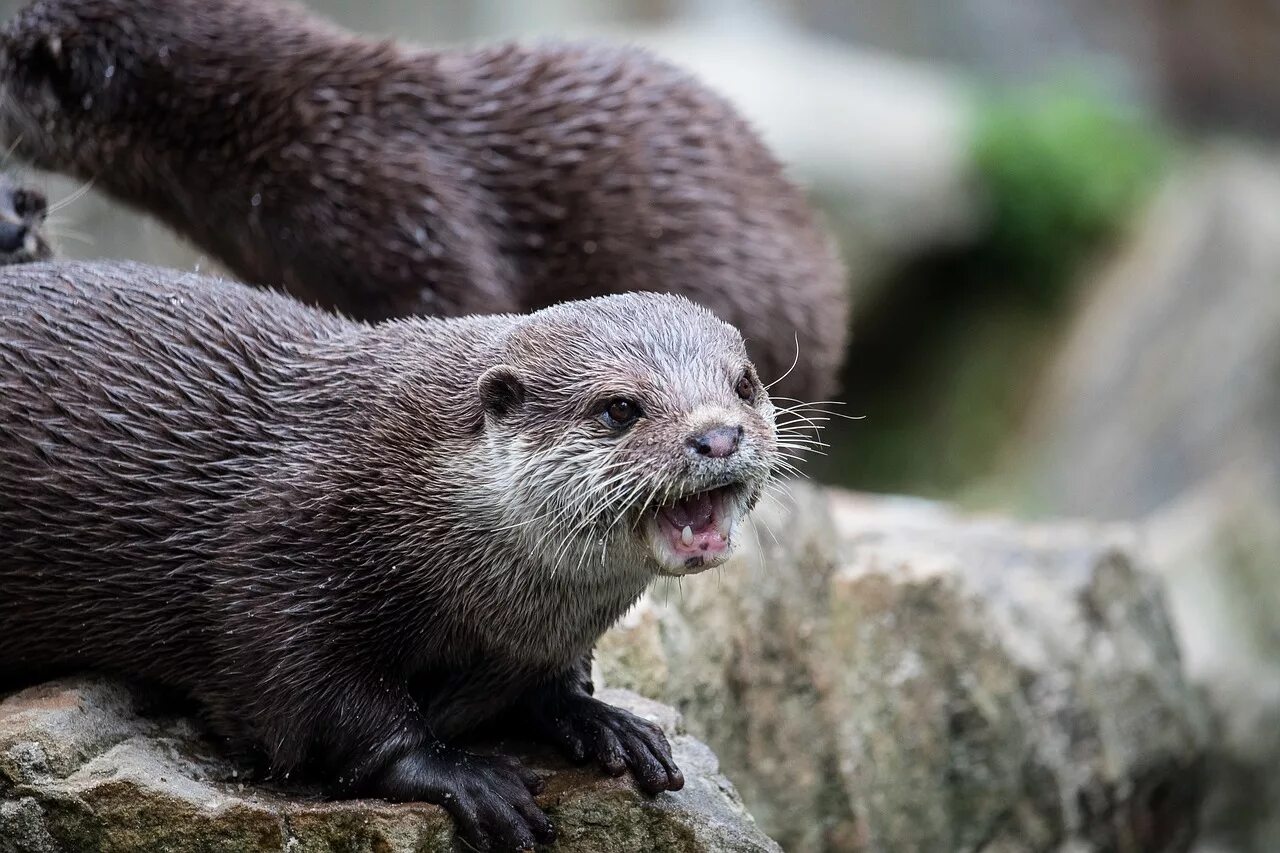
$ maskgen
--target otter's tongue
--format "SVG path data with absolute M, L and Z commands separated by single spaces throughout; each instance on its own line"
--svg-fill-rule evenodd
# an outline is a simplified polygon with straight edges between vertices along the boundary
M 714 492 L 703 492 L 682 499 L 659 509 L 659 516 L 664 523 L 663 527 L 673 549 L 682 556 L 717 556 L 728 548 L 727 532 L 719 529 L 718 507 Z

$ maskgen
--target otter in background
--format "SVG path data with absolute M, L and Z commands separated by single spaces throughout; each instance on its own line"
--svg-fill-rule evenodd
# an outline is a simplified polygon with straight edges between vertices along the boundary
M 628 291 L 659 291 L 685 295 L 740 328 L 762 376 L 774 380 L 796 365 L 777 391 L 809 400 L 829 398 L 843 357 L 848 307 L 841 266 L 805 200 L 755 133 L 727 102 L 688 75 L 638 50 L 600 45 L 503 46 L 464 50 L 425 50 L 354 36 L 295 5 L 261 0 L 39 0 L 17 15 L 0 37 L 0 134 L 36 165 L 88 179 L 118 199 L 157 216 L 249 282 L 283 287 L 299 298 L 362 318 L 528 311 L 569 299 Z

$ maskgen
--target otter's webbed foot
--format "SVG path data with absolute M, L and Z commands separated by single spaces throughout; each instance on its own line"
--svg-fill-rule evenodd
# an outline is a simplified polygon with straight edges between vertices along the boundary
M 619 776 L 629 768 L 641 790 L 649 795 L 682 789 L 685 779 L 674 761 L 669 742 L 660 727 L 627 711 L 583 694 L 548 696 L 533 709 L 533 721 L 539 734 L 562 749 L 569 758 L 579 763 L 595 761 L 610 775 Z
M 471 754 L 457 749 L 437 745 L 407 754 L 395 762 L 383 773 L 378 787 L 383 796 L 398 801 L 423 801 L 443 806 L 455 821 L 460 838 L 471 850 L 500 852 L 533 850 L 535 843 L 549 844 L 555 841 L 555 830 L 552 823 L 536 804 L 534 797 L 543 787 L 542 780 L 513 757 Z

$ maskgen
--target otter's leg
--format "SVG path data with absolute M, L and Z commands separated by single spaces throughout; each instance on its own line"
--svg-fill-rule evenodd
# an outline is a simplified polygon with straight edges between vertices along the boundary
M 595 761 L 611 775 L 619 776 L 629 768 L 641 790 L 650 795 L 669 790 L 681 790 L 685 780 L 673 758 L 668 740 L 658 726 L 627 711 L 596 699 L 590 676 L 590 657 L 586 656 L 559 677 L 529 692 L 518 703 L 517 710 L 534 734 L 556 745 L 571 759 L 577 762 Z
M 392 685 L 392 679 L 372 680 L 368 672 L 341 677 L 335 671 L 322 689 L 283 691 L 267 686 L 256 694 L 257 717 L 271 722 L 258 730 L 261 742 L 274 745 L 273 772 L 318 762 L 326 768 L 326 775 L 344 794 L 381 797 L 394 801 L 420 801 L 443 806 L 455 821 L 459 836 L 473 849 L 487 851 L 531 850 L 536 843 L 553 843 L 555 836 L 553 825 L 533 799 L 542 786 L 541 779 L 513 758 L 474 755 L 435 740 L 408 691 Z M 302 684 L 306 679 L 275 679 L 271 684 Z

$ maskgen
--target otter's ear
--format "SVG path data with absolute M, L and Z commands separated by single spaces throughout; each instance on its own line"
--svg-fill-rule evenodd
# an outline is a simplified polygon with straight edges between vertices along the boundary
M 523 380 L 516 369 L 507 365 L 497 365 L 485 371 L 478 380 L 478 388 L 480 399 L 485 411 L 494 417 L 501 418 L 516 410 L 524 403 L 526 390 Z

